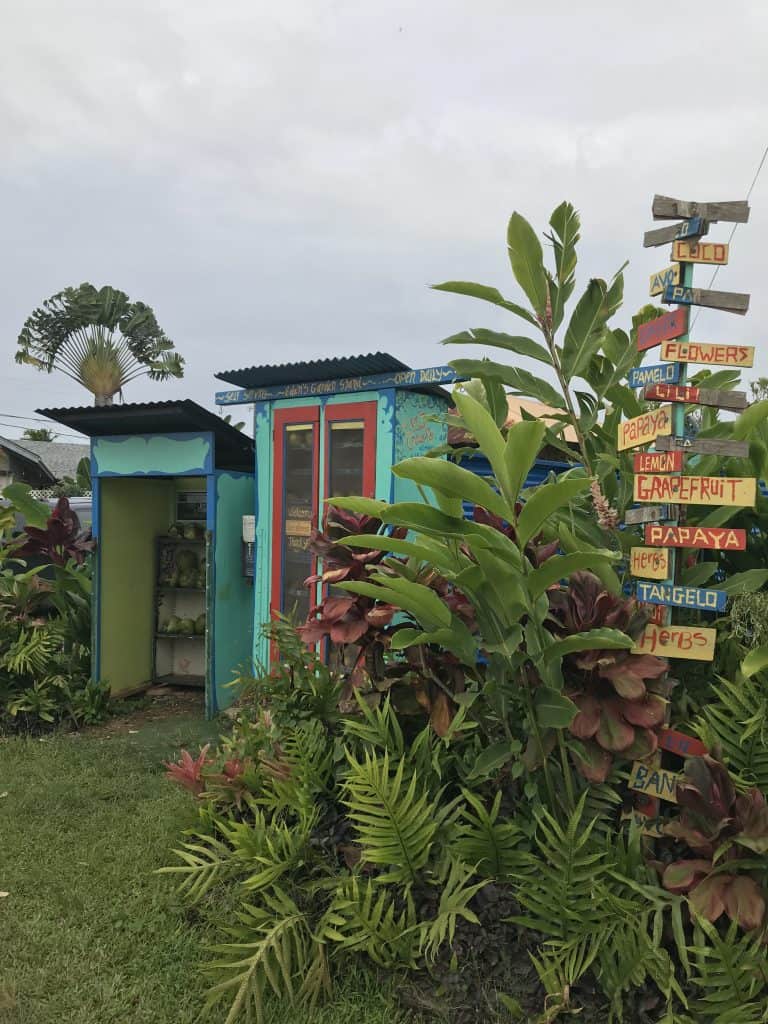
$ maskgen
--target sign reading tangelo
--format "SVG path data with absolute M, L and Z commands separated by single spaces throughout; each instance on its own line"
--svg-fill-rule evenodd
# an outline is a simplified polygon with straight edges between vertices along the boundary
M 750 507 L 754 506 L 756 498 L 756 478 L 746 478 L 683 476 L 648 474 L 635 474 L 633 498 L 638 502 L 664 502 L 676 504 L 719 505 Z

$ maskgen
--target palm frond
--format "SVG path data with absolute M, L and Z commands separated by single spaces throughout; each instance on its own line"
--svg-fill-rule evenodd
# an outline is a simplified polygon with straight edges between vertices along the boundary
M 388 698 L 378 708 L 372 708 L 358 695 L 357 703 L 363 719 L 350 717 L 344 720 L 344 735 L 346 739 L 354 739 L 364 750 L 387 752 L 395 760 L 401 759 L 405 753 L 403 733 L 397 717 Z

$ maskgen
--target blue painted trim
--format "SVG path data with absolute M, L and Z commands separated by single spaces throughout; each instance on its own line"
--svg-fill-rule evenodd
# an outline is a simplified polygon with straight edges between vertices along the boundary
M 104 477 L 137 477 L 141 478 L 158 477 L 178 477 L 207 475 L 214 472 L 215 462 L 214 454 L 215 450 L 215 439 L 212 432 L 176 432 L 164 434 L 151 434 L 106 435 L 91 439 L 91 463 L 93 475 Z M 157 471 L 126 473 L 118 473 L 111 471 L 100 472 L 98 468 L 98 461 L 94 456 L 94 449 L 100 440 L 111 443 L 132 440 L 138 438 L 146 441 L 158 437 L 163 439 L 184 441 L 193 440 L 200 440 L 208 443 L 209 449 L 204 464 L 200 467 L 193 467 L 180 472 L 167 472 Z
M 343 393 L 355 393 L 367 390 L 378 390 L 383 388 L 416 387 L 428 384 L 443 384 L 465 379 L 456 373 L 451 367 L 445 365 L 417 370 L 404 370 L 392 373 L 288 385 L 276 385 L 263 388 L 233 390 L 216 392 L 215 403 L 219 406 L 245 404 L 260 401 L 273 401 L 279 399 L 310 398 Z
M 206 560 L 210 563 L 208 577 L 206 581 L 206 626 L 205 649 L 205 705 L 207 718 L 213 718 L 218 711 L 218 705 L 215 681 L 215 618 L 216 604 L 215 600 L 216 588 L 216 532 L 217 498 L 216 475 L 211 473 L 206 479 L 206 529 L 210 532 L 211 558 Z
M 99 682 L 101 671 L 101 525 L 101 508 L 100 481 L 98 477 L 92 477 L 92 535 L 97 542 L 94 554 L 94 584 L 92 588 L 91 601 L 92 626 L 91 633 L 91 677 L 94 682 Z M 90 443 L 91 453 L 91 463 L 93 466 L 93 438 Z

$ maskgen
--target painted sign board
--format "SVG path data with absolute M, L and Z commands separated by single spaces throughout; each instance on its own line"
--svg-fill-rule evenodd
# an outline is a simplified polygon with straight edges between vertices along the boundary
M 753 507 L 756 499 L 756 478 L 689 476 L 684 476 L 637 473 L 634 477 L 633 499 L 637 502 L 665 502 L 677 504 Z
M 748 407 L 746 392 L 701 388 L 674 384 L 661 383 L 650 385 L 644 389 L 643 398 L 648 401 L 672 402 L 708 406 L 739 411 Z
M 662 750 L 684 757 L 702 756 L 708 752 L 706 746 L 697 738 L 675 730 L 665 728 L 660 730 L 658 736 L 659 746 Z
M 716 309 L 743 315 L 748 311 L 750 298 L 749 294 L 695 288 L 677 285 L 670 285 L 665 289 L 662 299 L 663 303 L 675 303 L 688 306 L 692 305 Z
M 664 606 L 647 604 L 648 605 L 640 605 L 641 609 L 648 617 L 648 624 L 659 625 L 659 626 L 667 624 L 668 609 Z
M 639 416 L 620 422 L 618 429 L 618 450 L 621 451 L 650 443 L 662 435 L 670 435 L 672 431 L 672 406 L 663 406 L 658 409 L 650 411 Z
M 651 654 L 662 657 L 689 660 L 712 661 L 714 657 L 717 629 L 696 626 L 692 627 L 677 625 L 656 625 L 648 624 L 632 649 L 632 653 Z
M 751 346 L 704 343 L 687 341 L 669 340 L 662 343 L 660 357 L 663 361 L 680 362 L 690 362 L 711 365 L 742 367 L 752 367 L 754 363 L 755 348 Z
M 652 547 L 638 547 L 631 547 L 629 569 L 632 576 L 658 580 L 665 580 L 670 576 L 669 565 L 669 550 Z
M 712 612 L 723 612 L 726 608 L 728 595 L 723 591 L 663 583 L 639 581 L 636 584 L 636 596 L 639 601 L 649 603 L 666 605 L 676 607 L 683 607 Z
M 690 548 L 706 550 L 746 550 L 746 530 L 726 527 L 683 526 L 658 524 L 646 524 L 644 531 L 645 545 L 678 548 Z
M 747 201 L 700 202 L 692 201 L 686 201 L 655 194 L 652 205 L 652 212 L 654 219 L 672 219 L 696 217 L 700 217 L 712 222 L 746 223 L 749 218 L 750 208 Z
M 628 785 L 630 789 L 676 804 L 676 788 L 679 776 L 675 773 L 653 766 L 648 765 L 637 760 L 633 765 Z
M 633 473 L 677 473 L 683 471 L 683 451 L 650 451 L 646 452 L 635 453 L 633 457 Z
M 670 451 L 680 450 L 689 454 L 711 454 L 742 458 L 748 457 L 749 451 L 749 443 L 745 441 L 728 440 L 683 436 L 659 436 L 654 443 L 657 450 Z
M 676 261 L 704 264 L 727 265 L 729 256 L 729 243 L 696 242 L 677 240 L 673 243 L 672 254 L 672 259 Z M 670 283 L 678 284 L 679 280 Z
M 666 362 L 661 364 L 637 367 L 630 370 L 627 376 L 629 387 L 642 387 L 657 383 L 674 383 L 678 381 L 680 372 L 679 364 L 672 362 Z
M 643 242 L 644 247 L 654 247 L 673 242 L 678 239 L 698 238 L 708 233 L 708 224 L 702 217 L 692 217 L 678 224 L 671 225 L 645 232 Z
M 661 295 L 669 285 L 676 285 L 680 283 L 680 267 L 679 263 L 674 263 L 666 268 L 651 275 L 649 282 L 649 296 Z
M 646 523 L 651 523 L 670 518 L 670 508 L 666 505 L 658 505 L 642 508 L 626 509 L 624 519 L 625 525 L 636 525 Z
M 659 345 L 664 341 L 677 338 L 686 333 L 688 326 L 688 309 L 683 309 L 673 310 L 639 326 L 637 330 L 637 345 L 638 351 L 644 351 Z

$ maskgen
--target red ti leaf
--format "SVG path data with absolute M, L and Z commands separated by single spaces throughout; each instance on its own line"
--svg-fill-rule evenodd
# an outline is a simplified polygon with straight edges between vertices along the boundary
M 660 696 L 649 693 L 645 699 L 637 701 L 624 700 L 620 702 L 621 711 L 624 718 L 631 724 L 645 728 L 653 728 L 663 723 L 666 710 L 666 702 Z
M 572 752 L 575 765 L 580 774 L 590 782 L 595 783 L 601 783 L 605 781 L 610 773 L 613 761 L 612 755 L 592 740 L 587 740 L 582 745 L 582 751 L 573 747 Z
M 689 897 L 689 903 L 693 911 L 711 922 L 715 922 L 723 913 L 725 909 L 725 898 L 727 890 L 734 880 L 734 876 L 725 874 L 719 875 L 710 875 L 696 885 Z
M 662 876 L 662 883 L 664 888 L 674 893 L 686 893 L 699 883 L 712 869 L 712 861 L 703 859 L 692 859 L 688 860 L 680 860 L 667 865 Z
M 570 697 L 578 708 L 578 712 L 570 724 L 569 728 L 572 734 L 580 739 L 587 739 L 593 737 L 599 728 L 601 708 L 599 701 L 593 696 L 586 694 L 579 694 Z
M 740 875 L 735 877 L 724 893 L 724 902 L 725 910 L 729 918 L 737 922 L 739 926 L 745 930 L 750 930 L 760 927 L 763 923 L 765 916 L 766 904 L 764 895 L 756 881 L 748 875 Z
M 622 717 L 618 702 L 611 700 L 603 701 L 600 724 L 594 738 L 603 749 L 615 752 L 621 752 L 630 747 L 634 739 L 634 729 Z

